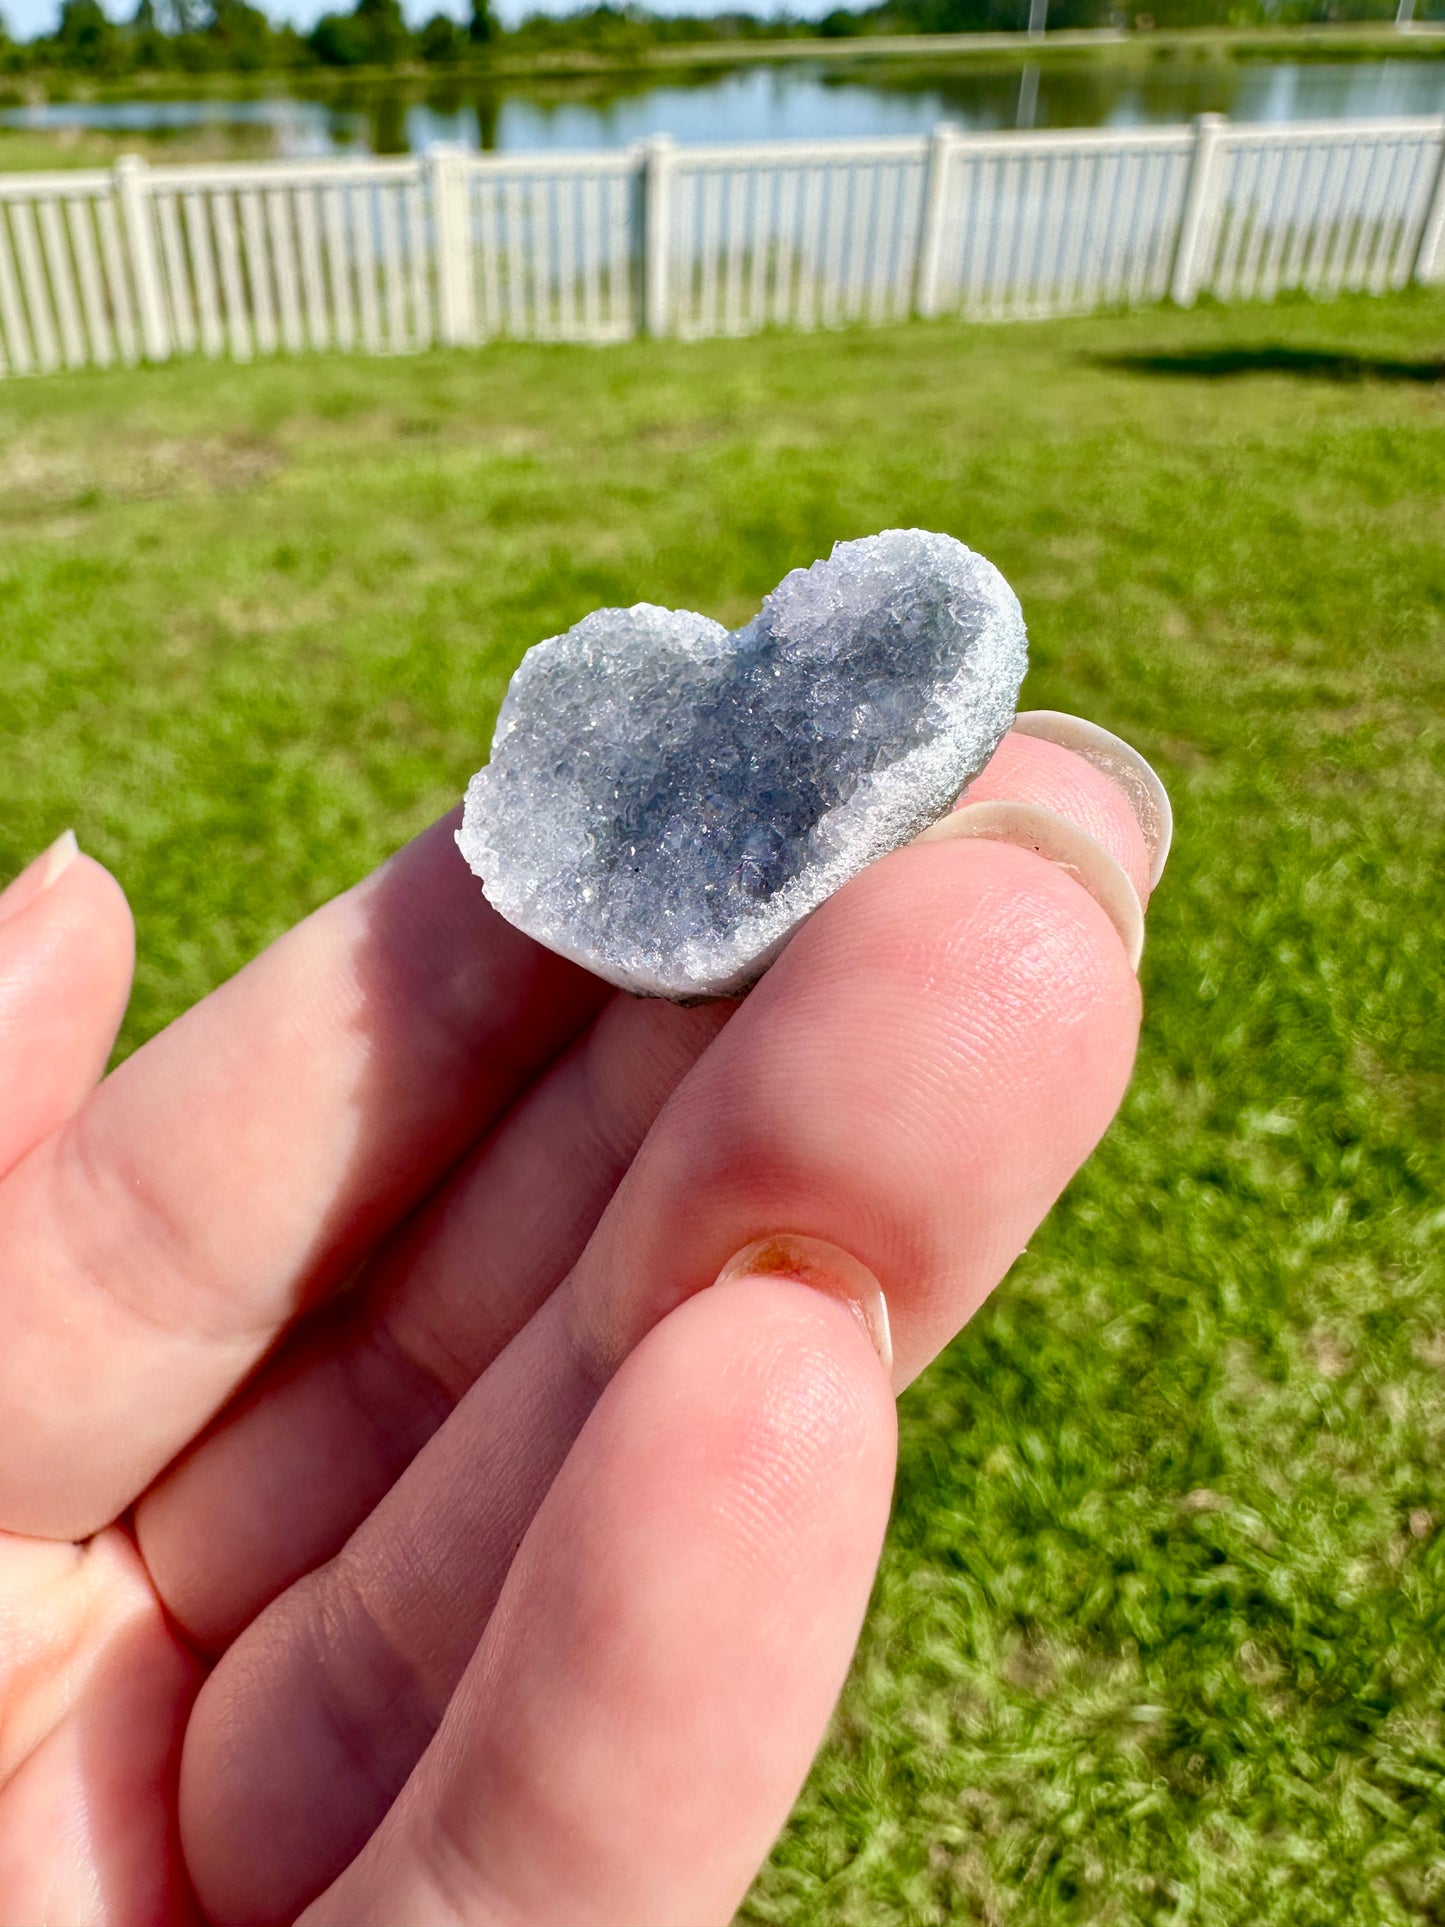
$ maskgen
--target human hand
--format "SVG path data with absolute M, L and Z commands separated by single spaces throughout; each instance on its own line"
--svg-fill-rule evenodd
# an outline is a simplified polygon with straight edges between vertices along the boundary
M 498 919 L 437 824 L 355 889 L 314 914 L 97 1086 L 130 988 L 130 916 L 114 880 L 63 842 L 0 896 L 0 1666 L 0 1927 L 225 1924 L 669 1927 L 729 1919 L 789 1810 L 839 1691 L 867 1601 L 887 1513 L 894 1458 L 893 1395 L 972 1315 L 1102 1132 L 1125 1089 L 1137 1035 L 1138 989 L 1118 924 L 1118 867 L 1147 898 L 1152 853 L 1124 787 L 1055 741 L 1013 733 L 967 798 L 1047 806 L 1109 851 L 1076 874 L 1014 843 L 926 839 L 879 862 L 819 910 L 744 1004 L 685 1009 L 618 996 Z M 891 1321 L 891 1363 L 880 1365 L 878 1318 L 877 1280 Z M 719 1273 L 760 1238 L 773 1253 Z

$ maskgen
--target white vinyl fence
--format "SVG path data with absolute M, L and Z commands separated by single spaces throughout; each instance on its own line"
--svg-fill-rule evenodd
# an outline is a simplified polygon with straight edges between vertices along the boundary
M 388 353 L 498 339 L 611 341 L 642 332 L 689 337 L 922 316 L 1030 317 L 1195 297 L 1268 298 L 1285 289 L 1378 291 L 1445 278 L 1445 120 L 1248 125 L 1204 115 L 1190 128 L 972 135 L 941 125 L 930 138 L 696 147 L 659 139 L 623 152 L 481 156 L 441 148 L 422 158 L 150 168 L 130 157 L 108 171 L 0 175 L 0 374 L 198 354 L 235 357 L 336 348 Z

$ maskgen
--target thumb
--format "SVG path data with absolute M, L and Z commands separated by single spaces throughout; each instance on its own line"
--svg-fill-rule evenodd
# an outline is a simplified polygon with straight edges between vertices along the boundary
M 128 1001 L 134 958 L 134 933 L 130 911 L 120 886 L 101 865 L 80 852 L 73 833 L 68 831 L 0 892 L 0 1176 L 76 1110 L 102 1074 Z
M 859 1631 L 887 1518 L 896 1427 L 890 1387 L 860 1323 L 842 1304 L 801 1282 L 754 1275 L 719 1284 L 676 1309 L 641 1342 L 606 1389 L 524 1539 L 496 1612 L 432 1743 L 388 1817 L 353 1866 L 304 1915 L 301 1927 L 394 1927 L 395 1922 L 463 1922 L 476 1927 L 718 1927 L 730 1919 L 785 1820 L 825 1729 Z

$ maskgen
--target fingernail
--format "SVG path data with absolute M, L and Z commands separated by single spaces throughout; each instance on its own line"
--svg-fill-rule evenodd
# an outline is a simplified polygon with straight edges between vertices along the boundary
M 1144 917 L 1138 895 L 1123 869 L 1099 843 L 1070 820 L 1038 806 L 1019 802 L 997 801 L 966 804 L 941 818 L 914 840 L 919 843 L 972 837 L 1009 843 L 1040 854 L 1069 873 L 1094 897 L 1114 925 L 1124 945 L 1132 968 L 1137 972 L 1144 942 Z
M 1131 744 L 1095 723 L 1063 712 L 1039 710 L 1018 714 L 1012 726 L 1018 733 L 1047 741 L 1075 752 L 1107 775 L 1123 792 L 1134 811 L 1151 858 L 1149 882 L 1151 891 L 1156 887 L 1165 867 L 1173 836 L 1172 808 L 1168 793 L 1154 769 Z
M 0 922 L 7 920 L 27 908 L 54 884 L 80 853 L 74 830 L 67 830 L 18 874 L 0 894 Z
M 891 1377 L 894 1356 L 886 1300 L 879 1281 L 870 1270 L 846 1252 L 823 1240 L 786 1232 L 760 1239 L 744 1247 L 724 1266 L 715 1283 L 720 1284 L 751 1276 L 782 1276 L 792 1278 L 843 1302 L 858 1319 L 879 1357 L 885 1372 Z

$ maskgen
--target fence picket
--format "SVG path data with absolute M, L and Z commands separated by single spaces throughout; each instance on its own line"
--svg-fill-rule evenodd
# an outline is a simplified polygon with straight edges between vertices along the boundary
M 1070 313 L 1087 308 L 1086 287 L 1090 262 L 1096 257 L 1103 210 L 1098 189 L 1109 163 L 1107 157 L 1072 152 L 1068 157 L 1065 178 L 1067 209 L 1060 246 L 1058 296 L 1063 312 Z
M 702 178 L 703 203 L 698 226 L 701 273 L 697 333 L 709 336 L 720 332 L 717 308 L 717 282 L 718 250 L 720 243 L 720 219 L 721 181 L 718 173 L 713 169 Z
M 1279 287 L 1284 262 L 1292 236 L 1300 185 L 1308 159 L 1308 150 L 1298 147 L 1281 150 L 1277 204 L 1268 241 L 1260 264 L 1259 291 L 1265 299 L 1273 298 Z
M 434 338 L 429 289 L 426 208 L 419 178 L 406 183 L 403 197 L 406 260 L 408 269 L 412 318 L 409 340 L 412 347 L 420 349 L 430 346 Z
M 992 157 L 988 165 L 988 248 L 984 260 L 984 272 L 980 293 L 980 318 L 999 320 L 1006 318 L 1010 260 L 1017 243 L 1016 209 L 1014 205 L 1014 178 L 1018 163 L 1013 156 L 1003 153 Z
M 1158 186 L 1152 206 L 1151 228 L 1153 237 L 1150 249 L 1147 279 L 1148 299 L 1153 302 L 1162 299 L 1167 292 L 1172 264 L 1174 234 L 1176 223 L 1173 217 L 1175 177 L 1180 171 L 1176 157 L 1165 153 L 1151 157 L 1147 164 Z
M 183 203 L 184 217 L 194 281 L 201 349 L 207 356 L 218 357 L 223 353 L 226 340 L 218 294 L 217 270 L 208 217 L 208 200 L 193 190 L 185 195 Z
M 207 198 L 214 228 L 220 273 L 220 286 L 231 353 L 238 361 L 251 358 L 253 340 L 242 275 L 242 265 L 232 195 L 223 191 Z
M 319 350 L 331 345 L 331 319 L 328 307 L 324 276 L 324 246 L 318 211 L 318 190 L 304 185 L 297 189 L 294 208 L 294 226 L 296 231 L 306 323 L 307 338 L 312 349 Z
M 583 175 L 579 183 L 579 215 L 581 227 L 581 337 L 595 339 L 602 328 L 602 259 L 605 236 L 602 215 L 602 184 L 597 177 Z
M 1273 147 L 1261 153 L 1254 189 L 1249 236 L 1241 261 L 1240 274 L 1246 298 L 1253 298 L 1260 290 L 1268 243 L 1272 238 L 1271 208 L 1279 193 L 1286 154 L 1280 147 Z
M 1378 278 L 1381 265 L 1387 254 L 1387 239 L 1391 223 L 1387 210 L 1398 171 L 1399 147 L 1385 146 L 1376 154 L 1371 183 L 1373 191 L 1364 197 L 1361 249 L 1357 284 L 1361 289 L 1374 293 L 1384 292 Z M 1374 217 L 1377 203 L 1382 207 L 1379 218 Z
M 116 342 L 121 360 L 129 366 L 139 359 L 138 331 L 115 199 L 101 199 L 96 206 L 96 220 Z
M 743 302 L 744 268 L 745 264 L 747 199 L 750 177 L 739 171 L 730 171 L 726 177 L 727 193 L 727 213 L 724 261 L 724 306 L 723 331 L 730 335 L 741 334 L 745 325 Z
M 398 231 L 395 191 L 381 185 L 376 192 L 378 222 L 381 246 L 380 257 L 381 288 L 386 318 L 387 346 L 396 353 L 407 345 L 405 314 L 405 291 Z
M 1287 244 L 1279 264 L 1279 285 L 1286 287 L 1296 287 L 1302 284 L 1303 267 L 1311 232 L 1310 209 L 1316 202 L 1325 179 L 1324 155 L 1320 145 L 1312 143 L 1300 149 L 1300 169 L 1296 192 L 1296 206 Z
M 1070 246 L 1070 223 L 1078 217 L 1073 196 L 1075 156 L 1060 151 L 1052 157 L 1048 191 L 1045 200 L 1041 271 L 1034 290 L 1035 313 L 1044 316 L 1069 310 L 1065 268 Z
M 1433 154 L 1422 148 L 1416 147 L 1407 151 L 1409 164 L 1409 184 L 1404 196 L 1406 205 L 1401 211 L 1389 271 L 1389 287 L 1394 290 L 1403 289 L 1411 281 L 1422 226 L 1428 209 L 1430 189 L 1433 183 Z
M 574 190 L 576 182 L 565 177 L 554 183 L 553 232 L 555 238 L 556 262 L 553 293 L 555 306 L 557 336 L 563 340 L 576 340 L 577 248 Z
M 281 343 L 289 353 L 300 353 L 304 346 L 299 283 L 290 214 L 292 197 L 287 189 L 270 189 L 265 196 L 266 227 L 270 244 L 279 312 Z
M 1343 288 L 1352 291 L 1363 285 L 1365 270 L 1368 262 L 1372 237 L 1370 218 L 1371 193 L 1386 150 L 1381 145 L 1372 145 L 1363 155 L 1363 166 L 1360 165 L 1362 148 L 1354 146 L 1355 176 L 1358 181 L 1356 196 L 1356 217 L 1350 245 L 1343 269 Z
M 81 338 L 81 311 L 75 297 L 75 279 L 69 269 L 69 250 L 66 246 L 66 232 L 60 223 L 60 201 L 42 199 L 37 210 L 37 226 L 40 232 L 40 249 L 50 282 L 50 296 L 60 342 L 60 352 L 68 368 L 83 368 L 85 364 L 85 344 Z
M 92 204 L 88 197 L 70 198 L 66 205 L 72 251 L 75 263 L 90 352 L 90 360 L 97 366 L 109 366 L 115 357 L 104 298 L 92 219 Z
M 821 264 L 824 252 L 824 225 L 826 214 L 826 174 L 817 164 L 809 164 L 802 178 L 803 203 L 799 231 L 799 272 L 796 310 L 790 318 L 796 326 L 810 329 L 818 326 L 822 315 L 823 289 Z
M 553 311 L 551 265 L 553 251 L 551 182 L 534 177 L 528 199 L 527 230 L 531 246 L 526 250 L 530 269 L 531 332 L 536 339 L 551 340 L 556 331 Z
M 503 303 L 501 269 L 502 239 L 499 183 L 494 179 L 474 177 L 469 205 L 478 207 L 481 304 L 480 339 L 489 340 L 502 333 Z
M 1226 178 L 1220 193 L 1219 236 L 1211 289 L 1221 299 L 1234 299 L 1240 289 L 1239 266 L 1248 237 L 1246 196 L 1258 171 L 1258 153 L 1236 149 L 1229 152 Z
M 515 178 L 507 178 L 504 188 L 505 247 L 503 257 L 505 273 L 507 332 L 514 339 L 523 338 L 526 333 L 525 287 L 523 257 L 523 184 Z
M 1117 185 L 1126 164 L 1126 156 L 1120 153 L 1087 155 L 1079 158 L 1088 171 L 1089 224 L 1086 232 L 1081 230 L 1077 305 L 1085 311 L 1091 311 L 1106 299 L 1103 276 L 1113 248 L 1118 209 Z
M 798 260 L 796 242 L 800 203 L 801 179 L 797 169 L 790 167 L 778 171 L 774 176 L 776 186 L 773 231 L 776 237 L 772 246 L 771 305 L 766 317 L 776 326 L 785 324 L 792 312 Z
M 1390 246 L 1386 286 L 1391 290 L 1399 290 L 1409 284 L 1420 225 L 1427 203 L 1433 156 L 1418 146 L 1401 143 L 1400 151 L 1403 168 L 1399 202 L 1394 215 L 1394 235 Z
M 840 306 L 842 319 L 855 321 L 862 313 L 866 274 L 869 263 L 874 190 L 876 185 L 877 167 L 861 166 L 849 170 L 847 199 L 841 216 L 846 248 L 846 278 L 840 275 Z
M 897 266 L 898 244 L 905 225 L 906 177 L 902 167 L 889 167 L 880 174 L 875 204 L 875 245 L 868 291 L 867 318 L 876 324 L 892 318 L 895 291 L 897 286 Z
M 36 363 L 41 372 L 50 372 L 59 366 L 60 358 L 48 287 L 42 270 L 34 204 L 18 200 L 11 207 L 12 230 L 22 289 L 24 293 Z
M 38 224 L 41 246 L 50 283 L 61 351 L 65 364 L 72 368 L 84 365 L 85 355 L 77 296 L 65 234 L 61 222 L 60 204 L 53 199 L 40 202 L 38 210 Z
M 766 213 L 776 181 L 776 170 L 766 170 L 742 178 L 744 248 L 739 263 L 739 301 L 745 327 L 750 331 L 762 328 L 767 320 L 766 280 L 770 251 L 770 235 Z
M 164 291 L 168 297 L 170 329 L 174 343 L 184 353 L 194 352 L 197 334 L 176 199 L 174 193 L 162 192 L 152 196 L 160 236 Z
M 1306 261 L 1301 270 L 1301 284 L 1317 294 L 1327 291 L 1332 260 L 1336 255 L 1344 193 L 1350 167 L 1350 151 L 1338 142 L 1327 145 L 1325 173 L 1306 251 Z
M 0 368 L 22 374 L 30 372 L 35 363 L 28 327 L 22 311 L 19 280 L 12 251 L 4 203 L 0 201 Z
M 1142 305 L 1149 296 L 1148 266 L 1149 258 L 1147 246 L 1141 245 L 1141 235 L 1147 233 L 1143 219 L 1146 202 L 1148 163 L 1146 156 L 1134 155 L 1130 169 L 1130 196 L 1121 226 L 1124 249 L 1124 260 L 1121 277 L 1123 302 L 1129 306 Z
M 1411 279 L 1422 285 L 1429 285 L 1438 280 L 1445 271 L 1445 122 L 1441 128 L 1424 170 L 1425 185 L 1423 205 L 1411 269 Z
M 320 192 L 320 207 L 326 276 L 330 299 L 329 336 L 335 346 L 346 351 L 354 346 L 356 335 L 345 221 L 341 189 L 336 183 L 329 183 Z
M 260 197 L 254 189 L 245 189 L 238 196 L 244 259 L 251 297 L 250 312 L 256 347 L 264 354 L 274 353 L 278 344 L 271 275 L 264 233 Z
M 345 197 L 355 274 L 361 341 L 364 348 L 374 354 L 382 348 L 374 225 L 373 190 L 369 182 L 361 181 L 347 189 Z
M 1416 156 L 1401 142 L 1393 146 L 1391 166 L 1383 199 L 1383 212 L 1377 236 L 1375 255 L 1367 283 L 1370 293 L 1381 293 L 1403 284 L 1404 275 L 1400 274 L 1408 224 L 1406 216 L 1412 197 L 1410 190 L 1414 185 Z
M 875 304 L 869 307 L 869 319 L 882 324 L 911 310 L 912 286 L 916 273 L 918 234 L 913 203 L 919 168 L 907 163 L 888 167 L 881 176 L 877 215 L 877 248 L 873 286 L 876 291 Z M 900 293 L 905 305 L 899 308 Z

